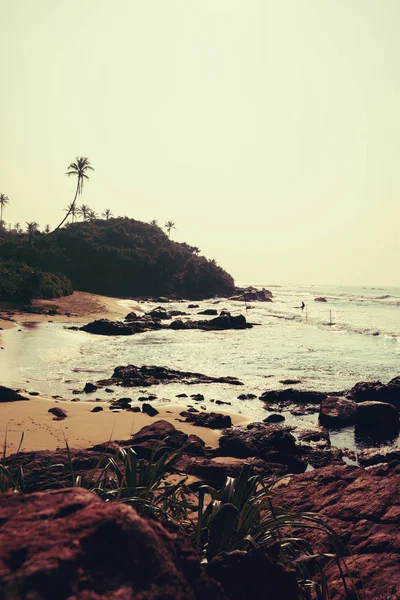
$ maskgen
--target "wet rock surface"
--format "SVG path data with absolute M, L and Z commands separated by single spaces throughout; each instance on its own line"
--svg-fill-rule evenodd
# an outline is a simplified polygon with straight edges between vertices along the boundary
M 156 522 L 141 518 L 132 508 L 120 504 L 103 502 L 91 492 L 81 489 L 66 489 L 27 495 L 0 494 L 0 577 L 1 597 L 5 600 L 20 598 L 42 599 L 61 598 L 73 598 L 77 600 L 103 600 L 107 599 L 130 600 L 137 597 L 146 600 L 205 600 L 209 598 L 223 600 L 225 596 L 218 585 L 206 575 L 187 537 L 177 531 L 169 531 Z
M 236 377 L 212 377 L 197 373 L 174 370 L 166 367 L 150 366 L 144 366 L 140 367 L 133 365 L 116 367 L 111 378 L 97 382 L 97 385 L 102 387 L 112 385 L 120 385 L 126 387 L 143 387 L 165 383 L 173 383 L 180 382 L 184 384 L 222 383 L 234 385 L 244 385 Z
M 319 417 L 319 421 L 324 427 L 331 428 L 341 428 L 355 423 L 356 417 L 357 404 L 353 400 L 345 398 L 333 396 L 329 396 L 321 401 Z
M 306 391 L 289 388 L 288 389 L 267 391 L 260 396 L 260 400 L 261 400 L 267 403 L 288 403 L 286 402 L 305 404 L 318 404 L 327 397 L 327 394 L 313 391 Z
M 376 401 L 385 402 L 393 405 L 400 411 L 400 377 L 396 377 L 387 384 L 384 384 L 379 381 L 371 382 L 359 382 L 345 395 L 358 403 L 369 401 Z

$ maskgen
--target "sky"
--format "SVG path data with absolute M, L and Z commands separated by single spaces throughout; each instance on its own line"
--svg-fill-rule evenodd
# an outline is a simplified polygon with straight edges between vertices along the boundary
M 11 199 L 3 217 L 8 223 L 36 221 L 42 226 L 58 224 L 74 194 L 75 181 L 64 176 L 68 165 L 77 156 L 87 156 L 94 168 L 81 200 L 99 212 L 109 207 L 115 214 L 145 221 L 176 222 L 171 238 L 199 247 L 205 256 L 213 258 L 239 281 L 267 284 L 292 283 L 399 285 L 400 149 L 400 2 L 394 0 L 15 0 L 0 0 L 0 191 Z

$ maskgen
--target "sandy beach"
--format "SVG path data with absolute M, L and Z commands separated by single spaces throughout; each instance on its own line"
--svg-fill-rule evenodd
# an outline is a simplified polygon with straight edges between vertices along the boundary
M 65 447 L 65 439 L 71 448 L 86 448 L 96 444 L 110 440 L 126 440 L 144 426 L 161 419 L 169 421 L 177 428 L 188 434 L 195 434 L 202 438 L 207 444 L 214 447 L 218 445 L 220 431 L 181 422 L 185 419 L 178 414 L 188 408 L 184 405 L 172 405 L 156 406 L 159 413 L 155 418 L 143 413 L 135 413 L 122 410 L 118 412 L 110 411 L 108 403 L 88 402 L 75 402 L 28 396 L 29 400 L 4 403 L 0 403 L 0 443 L 2 447 L 7 436 L 7 454 L 15 452 L 19 444 L 23 431 L 24 435 L 21 451 L 52 450 Z M 47 412 L 54 407 L 59 407 L 66 411 L 67 417 L 62 420 L 55 420 L 54 414 Z M 245 423 L 249 420 L 241 416 L 231 415 L 233 424 Z M 96 413 L 91 412 L 94 406 L 102 406 L 104 410 Z
M 19 323 L 30 322 L 48 322 L 48 321 L 65 323 L 69 322 L 80 323 L 86 323 L 87 321 L 102 318 L 106 318 L 113 320 L 123 317 L 130 311 L 134 310 L 141 312 L 142 309 L 138 303 L 132 300 L 115 298 L 84 292 L 75 291 L 72 295 L 50 300 L 33 300 L 31 304 L 35 307 L 49 309 L 47 308 L 57 307 L 57 315 L 37 314 L 24 312 L 17 309 L 0 310 L 0 328 L 7 329 L 14 327 Z

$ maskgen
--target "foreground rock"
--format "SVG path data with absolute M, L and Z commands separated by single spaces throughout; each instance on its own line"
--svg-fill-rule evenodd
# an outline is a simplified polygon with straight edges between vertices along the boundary
M 43 599 L 58 598 L 82 600 L 131 600 L 136 597 L 145 600 L 205 600 L 209 598 L 220 600 L 225 598 L 220 586 L 206 575 L 188 539 L 178 532 L 168 531 L 158 523 L 141 518 L 135 511 L 126 505 L 104 502 L 92 493 L 82 489 L 65 489 L 56 491 L 26 495 L 0 494 L 0 578 L 1 598 L 5 600 L 20 598 Z
M 399 525 L 400 505 L 400 467 L 398 463 L 392 463 L 383 467 L 377 467 L 367 471 L 358 467 L 342 466 L 331 466 L 293 477 L 285 489 L 283 496 L 284 503 L 293 510 L 316 512 L 326 520 L 345 541 L 352 555 L 347 557 L 347 564 L 361 597 L 366 600 L 397 600 L 400 587 L 399 555 L 400 551 L 400 529 Z M 342 600 L 347 597 L 343 589 L 337 567 L 333 564 L 326 568 L 332 600 Z M 326 546 L 326 537 L 322 538 L 314 532 L 313 537 L 313 547 L 315 551 Z M 277 488 L 277 501 L 282 502 L 282 491 Z M 352 585 L 348 582 L 350 591 Z
M 152 366 L 144 366 L 140 367 L 133 365 L 116 367 L 111 378 L 97 382 L 97 385 L 102 387 L 112 385 L 120 385 L 126 387 L 144 387 L 166 383 L 174 383 L 179 382 L 185 384 L 221 383 L 235 385 L 244 385 L 236 377 L 214 377 L 208 376 L 198 373 L 180 371 L 164 367 Z
M 9 402 L 29 400 L 30 399 L 22 396 L 16 391 L 10 388 L 3 386 L 0 385 L 0 403 L 5 402 Z
M 215 413 L 213 412 L 209 413 L 205 412 L 197 413 L 192 413 L 185 410 L 181 415 L 186 417 L 186 422 L 190 422 L 197 426 L 210 428 L 213 429 L 223 429 L 228 428 L 232 426 L 232 421 L 230 415 L 225 415 L 221 413 Z

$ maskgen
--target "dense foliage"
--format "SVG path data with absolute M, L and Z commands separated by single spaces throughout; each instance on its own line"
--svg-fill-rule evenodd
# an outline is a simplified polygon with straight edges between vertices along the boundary
M 0 261 L 0 301 L 10 301 L 25 302 L 29 301 L 33 298 L 41 298 L 45 299 L 59 297 L 73 293 L 72 286 L 67 277 L 59 273 L 47 273 L 35 268 L 30 267 L 24 263 L 13 261 Z
M 22 233 L 3 231 L 0 237 L 0 258 L 22 261 L 35 268 L 50 272 L 61 272 L 71 280 L 74 288 L 78 290 L 117 296 L 155 296 L 176 294 L 193 300 L 218 295 L 230 295 L 234 290 L 233 278 L 213 261 L 198 255 L 199 250 L 184 243 L 173 242 L 158 226 L 126 218 L 111 218 L 106 220 L 95 220 L 72 223 L 49 236 L 36 232 L 30 236 Z

